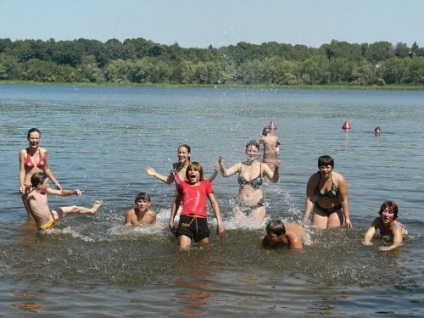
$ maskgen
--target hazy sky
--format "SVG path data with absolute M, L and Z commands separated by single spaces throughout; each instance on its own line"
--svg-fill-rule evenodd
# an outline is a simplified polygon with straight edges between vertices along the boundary
M 299 44 L 317 47 L 334 39 L 351 43 L 372 43 L 380 41 L 388 41 L 395 45 L 400 41 L 410 46 L 416 41 L 420 47 L 424 46 L 424 0 L 218 0 L 34 0 L 0 0 L 0 38 L 20 39 L 63 40 L 71 40 L 81 38 L 104 41 L 115 38 L 121 41 L 126 39 L 139 37 L 159 43 L 169 45 L 177 42 L 182 47 L 228 46 L 243 41 L 256 44 L 273 41 L 280 43 Z

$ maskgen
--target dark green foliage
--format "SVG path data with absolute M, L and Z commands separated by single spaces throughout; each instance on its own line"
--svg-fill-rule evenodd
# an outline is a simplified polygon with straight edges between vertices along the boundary
M 215 48 L 211 46 L 207 48 L 181 48 L 178 43 L 168 46 L 138 38 L 128 39 L 121 43 L 118 39 L 111 39 L 103 43 L 97 40 L 81 39 L 71 41 L 39 40 L 20 40 L 0 39 L 0 80 L 16 80 L 46 82 L 63 82 L 169 84 L 200 84 L 215 85 L 219 84 L 274 85 L 352 85 L 356 86 L 373 85 L 424 85 L 424 49 L 419 47 L 415 41 L 410 48 L 404 43 L 398 43 L 394 46 L 388 42 L 353 44 L 335 40 L 316 49 L 302 45 L 280 44 L 276 42 L 263 43 L 259 45 L 243 42 L 225 47 Z

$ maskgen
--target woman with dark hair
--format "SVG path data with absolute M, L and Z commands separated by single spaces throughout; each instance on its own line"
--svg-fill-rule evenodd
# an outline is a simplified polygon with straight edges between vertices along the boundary
M 397 204 L 393 201 L 384 201 L 381 206 L 379 212 L 380 216 L 374 219 L 369 228 L 365 234 L 363 244 L 366 245 L 372 245 L 371 241 L 378 228 L 381 236 L 389 235 L 393 241 L 391 245 L 389 246 L 380 247 L 380 250 L 390 250 L 402 245 L 403 240 L 403 236 L 407 234 L 407 231 L 404 225 L 397 220 L 398 212 L 398 208 Z
M 57 190 L 61 190 L 61 186 L 50 169 L 47 160 L 47 150 L 39 146 L 41 135 L 40 131 L 36 128 L 31 128 L 27 134 L 27 139 L 29 143 L 29 147 L 19 150 L 19 190 L 22 195 L 22 199 L 26 209 L 28 217 L 31 217 L 29 208 L 26 202 L 26 198 L 28 194 L 32 189 L 31 184 L 31 179 L 32 175 L 38 172 L 44 172 L 54 185 Z
M 178 162 L 173 163 L 170 173 L 167 175 L 162 175 L 156 172 L 152 167 L 148 166 L 145 168 L 145 172 L 149 175 L 154 177 L 167 184 L 171 184 L 171 183 L 175 182 L 176 186 L 180 182 L 185 180 L 186 171 L 191 159 L 190 157 L 191 149 L 189 145 L 185 144 L 181 144 L 177 149 Z M 218 172 L 216 166 L 213 173 L 209 179 L 210 183 L 215 178 Z
M 279 178 L 279 160 L 274 160 L 274 171 L 266 164 L 259 161 L 258 158 L 260 148 L 259 144 L 256 140 L 252 140 L 246 144 L 245 152 L 248 158 L 245 161 L 236 163 L 231 167 L 227 169 L 224 166 L 224 157 L 219 156 L 219 164 L 221 173 L 225 178 L 237 173 L 239 174 L 238 181 L 240 188 L 236 200 L 236 205 L 234 209 L 235 216 L 235 220 L 238 225 L 245 225 L 246 221 L 256 228 L 261 226 L 266 214 L 264 197 L 261 187 L 263 182 L 264 176 L 274 183 L 278 182 Z
M 185 144 L 181 144 L 177 149 L 178 162 L 173 163 L 170 173 L 167 175 L 162 175 L 158 173 L 152 168 L 149 166 L 145 168 L 147 174 L 154 177 L 167 184 L 170 184 L 174 182 L 177 184 L 183 179 L 184 181 L 187 168 L 190 163 L 190 154 L 191 150 L 190 146 Z
M 332 157 L 325 155 L 318 158 L 318 171 L 311 176 L 308 181 L 306 191 L 305 207 L 303 217 L 303 224 L 307 221 L 311 212 L 313 213 L 312 222 L 317 227 L 325 229 L 339 227 L 344 224 L 348 228 L 352 228 L 352 224 L 349 217 L 348 196 L 347 184 L 343 176 L 339 173 L 333 170 L 334 166 L 334 161 Z

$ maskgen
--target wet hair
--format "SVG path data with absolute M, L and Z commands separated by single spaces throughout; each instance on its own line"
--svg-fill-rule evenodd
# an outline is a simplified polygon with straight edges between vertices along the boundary
M 41 132 L 36 128 L 32 128 L 28 130 L 27 136 L 28 140 L 30 138 L 30 134 L 34 132 L 37 132 L 41 137 Z
M 277 219 L 278 220 L 272 220 L 267 224 L 266 229 L 267 234 L 274 234 L 278 236 L 284 235 L 286 232 L 286 230 L 284 224 L 281 220 Z
M 259 142 L 253 139 L 254 140 L 250 140 L 246 145 L 246 151 L 247 149 L 247 148 L 251 146 L 255 146 L 258 150 L 260 149 L 260 145 Z
M 262 132 L 262 135 L 266 136 L 267 135 L 271 133 L 270 129 L 266 127 L 265 127 Z
M 137 201 L 141 200 L 145 200 L 149 202 L 151 202 L 150 197 L 147 193 L 143 192 L 141 192 L 136 195 L 135 200 L 134 202 L 137 203 Z
M 318 167 L 330 165 L 333 169 L 334 167 L 334 161 L 332 157 L 328 155 L 323 155 L 318 158 Z
M 396 203 L 393 201 L 387 200 L 382 203 L 382 204 L 379 211 L 379 215 L 381 216 L 383 212 L 386 208 L 391 212 L 394 214 L 394 219 L 397 219 L 398 213 L 398 207 Z
M 375 127 L 374 132 L 380 132 L 381 131 L 380 127 L 376 126 L 378 127 Z
M 200 176 L 199 179 L 200 181 L 204 180 L 203 172 L 203 168 L 199 162 L 191 162 L 188 166 L 186 172 L 186 177 L 188 180 L 188 176 L 189 170 L 192 170 L 199 171 Z
M 38 173 L 34 173 L 31 177 L 31 184 L 33 188 L 35 188 L 40 184 L 44 183 L 45 181 L 48 177 L 46 173 L 44 172 L 36 172 Z

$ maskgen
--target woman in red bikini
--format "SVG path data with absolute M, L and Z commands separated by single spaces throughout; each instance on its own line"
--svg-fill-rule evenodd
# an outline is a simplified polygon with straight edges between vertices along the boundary
M 31 190 L 31 178 L 34 173 L 41 172 L 45 172 L 48 177 L 55 186 L 56 189 L 61 190 L 61 187 L 48 165 L 47 156 L 47 149 L 39 147 L 41 135 L 40 130 L 33 128 L 28 131 L 27 138 L 30 146 L 19 151 L 19 190 L 22 195 L 22 197 L 28 216 L 31 217 L 26 201 L 26 197 Z

